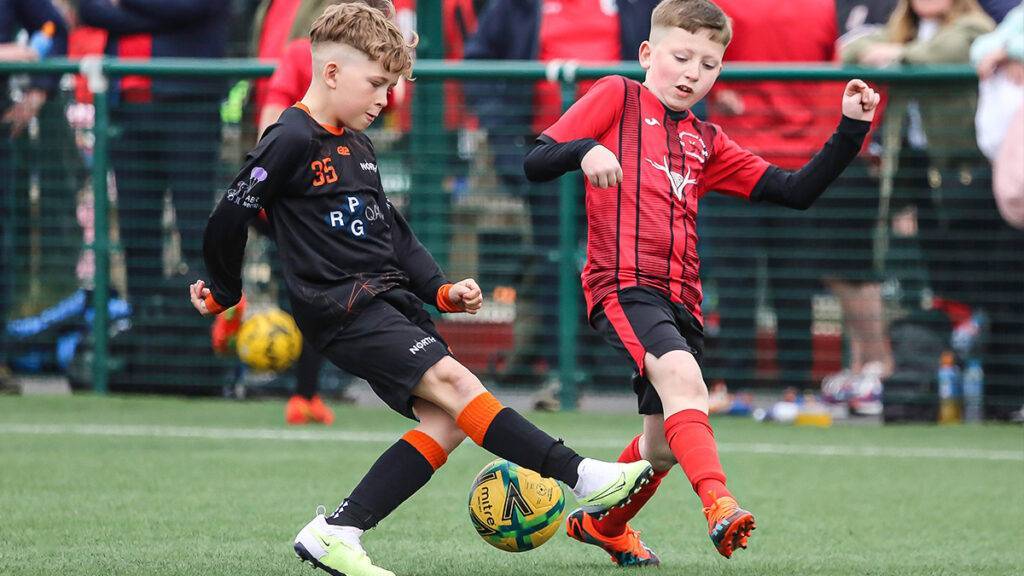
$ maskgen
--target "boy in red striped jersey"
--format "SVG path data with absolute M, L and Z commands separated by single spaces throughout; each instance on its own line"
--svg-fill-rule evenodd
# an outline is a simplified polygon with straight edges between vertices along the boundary
M 695 118 L 689 109 L 706 95 L 721 72 L 723 56 L 732 36 L 729 18 L 710 0 L 663 0 L 653 12 L 650 38 L 641 45 L 638 58 L 647 76 L 642 84 L 615 75 L 601 80 L 542 135 L 523 163 L 528 178 L 535 181 L 549 180 L 579 168 L 587 178 L 588 258 L 582 277 L 591 325 L 615 348 L 625 354 L 636 371 L 633 385 L 643 419 L 643 433 L 628 444 L 619 461 L 648 460 L 655 466 L 656 478 L 626 505 L 600 520 L 578 509 L 568 517 L 567 527 L 570 537 L 604 548 L 618 565 L 640 566 L 660 563 L 627 523 L 653 494 L 674 463 L 679 463 L 702 503 L 713 545 L 726 558 L 745 544 L 755 525 L 753 514 L 739 507 L 727 487 L 708 416 L 708 391 L 702 377 L 703 325 L 696 227 L 697 202 L 706 192 L 715 191 L 756 202 L 764 201 L 806 210 L 859 152 L 880 98 L 861 80 L 850 80 L 842 96 L 842 120 L 824 148 L 797 172 L 783 170 L 739 146 L 714 125 Z

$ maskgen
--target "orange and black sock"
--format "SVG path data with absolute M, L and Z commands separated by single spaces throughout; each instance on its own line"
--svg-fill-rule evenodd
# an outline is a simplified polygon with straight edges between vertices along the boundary
M 639 492 L 631 496 L 629 503 L 621 507 L 610 510 L 606 516 L 600 520 L 594 520 L 593 524 L 596 530 L 605 536 L 610 537 L 618 536 L 625 531 L 627 523 L 638 513 L 657 490 L 662 479 L 669 474 L 669 470 L 661 471 L 656 470 L 651 482 L 643 486 Z M 642 435 L 638 435 L 626 447 L 617 461 L 625 463 L 635 462 L 643 459 L 638 446 Z
M 513 410 L 503 406 L 491 393 L 485 392 L 475 398 L 465 407 L 456 420 L 457 425 L 477 444 L 495 455 L 537 472 L 546 477 L 551 477 L 561 481 L 571 488 L 578 482 L 578 467 L 583 458 L 562 443 L 541 430 Z
M 432 437 L 418 430 L 412 429 L 381 455 L 350 495 L 326 521 L 332 525 L 351 526 L 364 530 L 372 528 L 428 482 L 434 471 L 444 464 L 448 454 Z
M 666 438 L 677 460 L 680 464 L 697 494 L 706 508 L 714 503 L 715 499 L 731 495 L 725 486 L 726 478 L 720 463 L 713 432 L 707 414 L 699 410 L 690 409 L 681 411 L 665 419 L 665 430 Z

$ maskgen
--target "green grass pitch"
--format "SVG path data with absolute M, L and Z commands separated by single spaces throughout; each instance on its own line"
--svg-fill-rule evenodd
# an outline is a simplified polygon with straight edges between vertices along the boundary
M 410 426 L 404 419 L 382 410 L 340 408 L 334 427 L 289 429 L 283 424 L 282 403 L 157 398 L 76 396 L 59 398 L 0 397 L 0 575 L 13 576 L 46 574 L 101 575 L 294 575 L 314 573 L 292 556 L 291 540 L 320 503 L 334 508 L 384 448 Z M 895 427 L 839 426 L 828 429 L 800 429 L 719 417 L 714 423 L 731 489 L 758 518 L 750 548 L 725 561 L 713 550 L 697 500 L 680 470 L 674 471 L 634 524 L 664 561 L 658 575 L 1007 575 L 1024 573 L 1024 430 L 1019 426 Z M 561 575 L 621 574 L 603 553 L 559 534 L 539 550 L 515 555 L 492 549 L 476 536 L 466 510 L 468 483 L 491 456 L 467 441 L 425 488 L 363 539 L 371 557 L 400 576 Z M 639 429 L 639 418 L 628 414 L 534 414 L 534 421 L 586 454 L 611 459 Z

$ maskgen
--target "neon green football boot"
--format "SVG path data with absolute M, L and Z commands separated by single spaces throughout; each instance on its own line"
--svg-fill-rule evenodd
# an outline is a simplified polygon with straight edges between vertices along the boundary
M 620 507 L 628 503 L 632 495 L 636 493 L 653 478 L 654 472 L 650 463 L 645 460 L 629 463 L 611 463 L 585 458 L 579 469 L 579 481 L 573 491 L 582 510 L 601 520 L 611 509 Z
M 395 576 L 393 572 L 383 569 L 373 564 L 357 540 L 353 542 L 340 537 L 338 527 L 327 524 L 323 507 L 318 507 L 316 516 L 297 535 L 294 542 L 294 550 L 299 559 L 309 563 L 333 576 Z

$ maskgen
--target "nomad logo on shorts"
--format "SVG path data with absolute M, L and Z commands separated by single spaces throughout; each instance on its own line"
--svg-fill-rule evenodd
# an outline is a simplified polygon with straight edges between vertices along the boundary
M 437 342 L 436 338 L 432 337 L 427 337 L 420 340 L 415 343 L 409 348 L 409 352 L 414 355 L 423 350 L 429 345 Z

